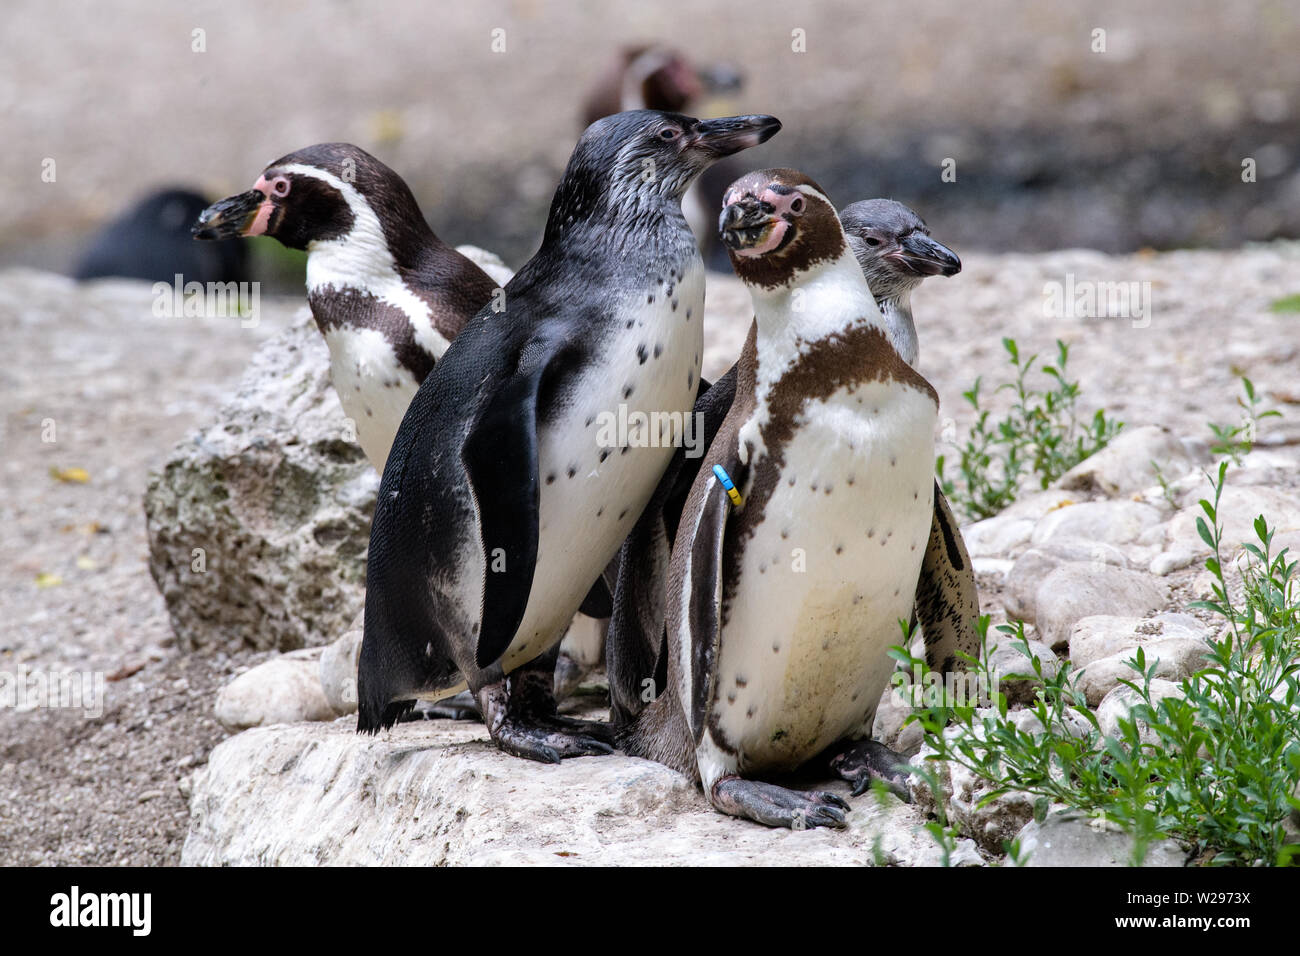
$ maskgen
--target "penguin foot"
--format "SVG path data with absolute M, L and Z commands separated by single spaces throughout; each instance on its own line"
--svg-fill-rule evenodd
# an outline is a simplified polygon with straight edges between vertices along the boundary
M 527 699 L 516 701 L 507 691 L 505 681 L 479 689 L 478 698 L 491 737 L 500 749 L 515 756 L 547 763 L 557 763 L 564 758 L 586 756 L 600 756 L 614 753 L 612 727 L 604 723 L 578 720 L 532 710 Z
M 896 795 L 906 802 L 912 802 L 907 783 L 911 768 L 906 757 L 875 740 L 864 739 L 857 741 L 844 742 L 843 748 L 830 759 L 830 768 L 836 775 L 852 784 L 852 796 L 859 796 L 868 790 L 873 779 L 879 779 Z
M 846 813 L 850 808 L 848 803 L 837 795 L 824 791 L 797 791 L 758 781 L 747 780 L 734 775 L 727 775 L 716 781 L 710 790 L 710 799 L 715 808 L 726 814 L 751 820 L 773 827 L 785 827 L 798 830 L 819 827 L 842 828 L 846 826 Z
M 482 718 L 473 695 L 467 690 L 452 697 L 436 702 L 417 701 L 414 708 L 399 718 L 398 722 L 407 722 L 438 719 L 482 721 Z

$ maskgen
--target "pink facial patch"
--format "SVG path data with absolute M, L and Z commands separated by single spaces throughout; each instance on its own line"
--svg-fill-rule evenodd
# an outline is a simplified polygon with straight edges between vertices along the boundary
M 244 236 L 256 236 L 265 234 L 269 226 L 269 220 L 274 207 L 271 197 L 275 182 L 282 177 L 269 181 L 262 175 L 252 187 L 269 197 L 259 205 L 257 213 L 244 232 Z
M 760 244 L 735 250 L 736 254 L 743 257 L 760 257 L 772 251 L 780 245 L 789 227 L 789 223 L 783 219 L 775 219 L 764 241 Z

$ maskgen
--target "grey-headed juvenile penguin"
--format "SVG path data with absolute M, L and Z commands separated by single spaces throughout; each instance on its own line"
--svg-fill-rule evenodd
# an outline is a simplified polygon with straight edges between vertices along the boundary
M 598 727 L 555 717 L 549 678 L 538 680 L 537 665 L 558 640 L 589 587 L 611 559 L 652 493 L 673 452 L 672 441 L 611 440 L 611 419 L 690 412 L 695 396 L 702 353 L 703 265 L 680 208 L 680 198 L 697 174 L 718 158 L 766 141 L 781 125 L 767 115 L 706 120 L 656 111 L 632 111 L 592 123 L 577 144 L 552 203 L 541 248 L 504 289 L 504 311 L 483 310 L 465 327 L 417 393 L 397 435 L 381 484 L 370 541 L 365 626 L 358 681 L 360 732 L 390 726 L 417 699 L 438 699 L 470 687 L 496 744 L 512 754 L 545 761 L 608 751 Z
M 664 587 L 671 548 L 681 510 L 702 461 L 678 451 L 650 505 L 620 551 L 618 583 L 608 645 L 613 720 L 625 726 L 647 701 L 647 690 L 665 687 Z M 913 210 L 893 200 L 877 199 L 853 203 L 839 213 L 849 243 L 883 316 L 890 342 L 914 368 L 918 358 L 917 338 L 911 310 L 910 293 L 927 275 L 955 275 L 962 267 L 956 253 L 930 237 L 928 228 Z M 973 569 L 957 522 L 946 499 L 936 483 L 932 527 L 918 584 L 912 622 L 920 625 L 928 664 L 941 673 L 964 665 L 958 652 L 974 655 L 978 641 L 974 625 L 980 611 Z M 695 408 L 707 447 L 729 410 L 735 394 L 737 371 L 735 365 L 712 386 L 703 384 Z M 856 752 L 836 753 L 832 769 L 854 782 L 855 792 L 865 787 L 878 767 L 861 763 Z
M 376 470 L 382 472 L 396 431 L 416 390 L 459 331 L 509 276 L 492 277 L 434 235 L 407 184 L 390 168 L 358 146 L 328 142 L 293 152 L 266 166 L 251 190 L 214 203 L 200 215 L 192 230 L 197 239 L 269 235 L 291 249 L 307 250 L 306 284 L 313 317 L 330 350 L 332 380 L 345 412 L 355 423 L 359 443 Z
M 757 317 L 736 368 L 735 396 L 690 489 L 677 527 L 667 578 L 667 688 L 635 716 L 622 741 L 630 752 L 660 760 L 699 780 L 718 810 L 773 826 L 843 826 L 847 804 L 833 793 L 792 791 L 754 778 L 795 769 L 837 745 L 858 769 L 873 766 L 879 748 L 865 738 L 893 669 L 887 650 L 899 640 L 898 620 L 910 617 L 934 516 L 933 439 L 938 399 L 932 387 L 898 354 L 832 204 L 818 185 L 796 170 L 780 169 L 754 172 L 731 185 L 720 224 L 736 273 L 750 288 Z
M 911 292 L 929 275 L 953 276 L 961 270 L 961 260 L 951 249 L 933 239 L 925 223 L 912 209 L 894 200 L 872 199 L 853 203 L 841 210 L 839 216 L 851 248 L 861 267 L 884 318 L 890 339 L 906 362 L 916 368 L 919 357 L 919 345 L 911 307 Z

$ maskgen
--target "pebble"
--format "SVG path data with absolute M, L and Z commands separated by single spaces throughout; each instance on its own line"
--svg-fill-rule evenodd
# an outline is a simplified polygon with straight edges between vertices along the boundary
M 1159 579 L 1144 572 L 1123 569 L 1107 564 L 1068 563 L 1058 567 L 1041 580 L 1035 595 L 1035 622 L 1041 641 L 1054 649 L 1067 645 L 1074 626 L 1080 619 L 1106 613 L 1128 616 L 1146 616 L 1168 607 L 1170 600 L 1169 588 Z
M 309 649 L 289 653 L 269 660 L 245 672 L 223 687 L 216 697 L 215 715 L 221 724 L 232 731 L 273 724 L 307 721 L 332 720 L 336 714 L 324 694 L 319 675 L 319 649 Z
M 1157 473 L 1167 481 L 1175 480 L 1195 469 L 1196 461 L 1183 444 L 1168 428 L 1154 425 L 1125 427 L 1105 448 L 1081 462 L 1059 479 L 1053 487 L 1063 490 L 1116 497 L 1134 494 L 1159 483 Z

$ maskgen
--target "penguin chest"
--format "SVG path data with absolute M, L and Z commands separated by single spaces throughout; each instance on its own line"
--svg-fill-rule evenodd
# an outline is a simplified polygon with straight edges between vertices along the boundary
M 531 593 L 522 624 L 503 662 L 507 671 L 539 654 L 555 642 L 644 509 L 679 443 L 696 435 L 690 416 L 698 386 L 703 347 L 704 274 L 698 256 L 691 265 L 668 272 L 636 299 L 616 309 L 588 367 L 577 376 L 539 426 L 539 548 Z
M 331 379 L 354 434 L 339 437 L 355 438 L 376 470 L 382 474 L 389 451 L 405 413 L 420 384 L 410 370 L 401 364 L 390 340 L 377 329 L 336 326 L 324 333 L 331 357 Z
M 806 401 L 789 441 L 766 452 L 781 463 L 775 470 L 754 466 L 750 474 L 770 484 L 768 494 L 759 488 L 752 502 L 762 510 L 738 554 L 734 589 L 725 599 L 710 730 L 738 754 L 739 769 L 792 770 L 831 744 L 865 728 L 893 669 L 887 648 L 902 641 L 899 620 L 910 617 L 933 509 L 933 430 L 937 411 L 930 397 L 896 382 L 864 384 L 837 392 L 825 401 Z

